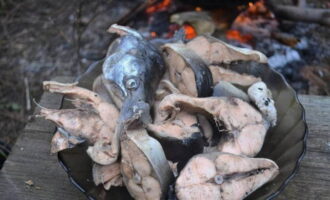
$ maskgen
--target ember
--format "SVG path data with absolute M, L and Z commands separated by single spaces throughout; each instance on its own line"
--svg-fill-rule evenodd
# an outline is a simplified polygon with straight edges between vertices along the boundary
M 278 23 L 275 18 L 274 14 L 266 7 L 263 0 L 261 0 L 255 3 L 250 3 L 248 4 L 248 8 L 244 11 L 240 13 L 234 21 L 231 28 L 235 30 L 239 30 L 241 33 L 250 34 L 254 36 L 255 37 L 261 37 L 259 36 L 266 37 L 264 36 L 268 37 L 272 34 L 271 33 L 277 30 Z
M 155 38 L 156 36 L 157 38 L 157 33 L 155 32 L 151 32 L 151 37 Z
M 258 15 L 262 14 L 266 16 L 272 16 L 271 12 L 267 9 L 265 5 L 263 0 L 261 0 L 255 3 L 250 2 L 248 5 L 248 9 L 247 10 L 248 14 L 253 15 Z
M 233 40 L 237 41 L 241 43 L 247 43 L 251 42 L 251 41 L 253 38 L 253 36 L 249 34 L 243 34 L 241 33 L 237 30 L 229 30 L 226 32 L 226 36 L 228 40 Z
M 189 25 L 190 24 L 185 24 L 183 27 L 185 31 L 185 38 L 187 39 L 191 39 L 197 36 L 197 34 L 193 26 Z
M 151 14 L 157 12 L 167 10 L 171 4 L 171 0 L 164 0 L 160 2 L 147 8 L 146 11 L 147 14 Z M 156 1 L 153 0 L 148 1 L 152 3 L 151 4 Z
M 201 7 L 197 7 L 196 6 L 195 11 L 199 11 L 197 12 L 202 11 L 202 8 Z

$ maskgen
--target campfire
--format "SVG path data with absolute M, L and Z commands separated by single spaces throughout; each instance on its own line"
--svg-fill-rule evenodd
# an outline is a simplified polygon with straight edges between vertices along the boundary
M 189 3 L 183 0 L 163 0 L 159 1 L 148 1 L 144 8 L 130 24 L 142 33 L 146 37 L 153 40 L 158 41 L 175 37 L 175 32 L 182 29 L 183 34 L 177 34 L 176 37 L 182 37 L 188 40 L 192 39 L 199 35 L 212 35 L 236 46 L 257 50 L 263 52 L 269 59 L 269 65 L 283 74 L 295 90 L 302 93 L 308 92 L 309 88 L 301 71 L 303 67 L 311 63 L 313 53 L 315 53 L 311 50 L 318 47 L 311 41 L 304 37 L 300 38 L 288 32 L 282 32 L 280 25 L 280 20 L 287 19 L 293 19 L 297 20 L 295 14 L 300 9 L 307 9 L 310 15 L 298 17 L 300 21 L 311 21 L 321 23 L 327 23 L 327 16 L 322 20 L 312 16 L 322 13 L 326 16 L 327 10 L 318 10 L 310 8 L 302 1 L 298 1 L 297 6 L 284 6 L 276 4 L 272 1 L 236 1 L 232 3 L 226 3 L 218 1 L 214 2 L 203 2 L 193 1 Z M 293 11 L 292 16 L 288 12 Z M 306 53 L 309 55 L 307 58 Z

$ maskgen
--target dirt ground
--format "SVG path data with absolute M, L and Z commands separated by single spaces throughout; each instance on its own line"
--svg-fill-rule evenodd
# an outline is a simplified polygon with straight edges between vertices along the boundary
M 89 64 L 104 57 L 109 43 L 110 35 L 106 31 L 109 26 L 130 10 L 135 4 L 125 1 L 118 1 L 100 0 L 96 1 L 88 0 L 81 1 L 51 0 L 44 1 L 28 0 L 24 1 L 12 0 L 4 1 L 0 1 L 0 24 L 0 109 L 0 140 L 11 145 L 13 145 L 17 137 L 32 113 L 34 105 L 32 101 L 32 109 L 27 111 L 26 100 L 26 84 L 24 84 L 24 78 L 28 79 L 29 90 L 30 96 L 38 101 L 42 93 L 41 82 L 61 75 L 77 76 L 83 72 Z
M 17 137 L 24 126 L 28 121 L 33 111 L 33 101 L 31 110 L 27 110 L 26 92 L 27 86 L 24 80 L 25 78 L 28 82 L 30 96 L 38 101 L 42 93 L 41 82 L 62 75 L 77 76 L 85 70 L 89 64 L 104 57 L 110 41 L 110 35 L 106 31 L 107 28 L 136 5 L 137 1 L 97 0 L 77 0 L 73 1 L 61 0 L 52 1 L 48 0 L 43 1 L 29 0 L 22 1 L 16 0 L 2 0 L 0 3 L 0 62 L 0 140 L 8 144 L 13 145 Z M 330 42 L 330 33 L 329 29 L 315 24 L 315 30 L 309 30 L 308 34 L 317 35 L 316 43 L 322 44 L 327 47 Z M 324 63 L 315 63 L 321 65 L 328 65 L 330 60 L 326 61 L 319 61 Z M 320 5 L 326 4 L 323 0 Z

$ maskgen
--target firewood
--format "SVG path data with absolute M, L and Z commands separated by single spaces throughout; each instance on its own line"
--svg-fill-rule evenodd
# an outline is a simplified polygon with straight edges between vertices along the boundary
M 279 2 L 272 0 L 267 1 L 267 2 L 269 6 L 278 18 L 282 19 L 286 19 L 296 21 L 315 23 L 318 23 L 323 25 L 330 26 L 330 13 L 329 9 L 315 8 L 308 8 L 299 6 L 287 5 L 282 5 L 277 3 Z M 301 5 L 305 5 L 307 4 L 301 3 L 299 4 Z
M 330 66 L 305 66 L 307 67 L 302 68 L 300 72 L 303 78 L 307 80 L 308 80 L 309 86 L 309 94 L 321 94 L 330 95 Z
M 193 26 L 196 31 L 198 35 L 207 34 L 211 35 L 214 33 L 215 29 L 215 24 L 212 18 L 208 12 L 204 12 L 202 11 L 198 12 L 194 11 L 189 11 L 187 12 L 176 13 L 172 15 L 171 14 L 170 20 L 173 24 L 174 23 L 181 25 L 181 26 L 188 23 L 189 24 Z

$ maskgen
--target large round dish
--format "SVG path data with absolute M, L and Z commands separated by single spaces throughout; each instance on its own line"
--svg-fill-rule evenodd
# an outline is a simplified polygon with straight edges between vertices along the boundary
M 286 81 L 283 76 L 266 65 L 261 64 L 257 64 L 253 62 L 242 63 L 230 65 L 231 69 L 238 72 L 249 74 L 260 77 L 267 85 L 272 92 L 275 103 L 278 113 L 278 121 L 277 125 L 268 131 L 262 150 L 257 156 L 274 160 L 278 165 L 280 169 L 280 174 L 272 181 L 257 190 L 247 197 L 247 199 L 272 199 L 282 192 L 297 172 L 298 168 L 306 150 L 307 126 L 305 120 L 304 108 L 299 101 L 295 92 Z M 60 162 L 68 174 L 70 181 L 90 199 L 101 200 L 113 200 L 132 199 L 124 187 L 113 188 L 109 191 L 105 191 L 102 186 L 95 187 L 92 178 L 92 163 L 86 152 L 87 145 L 83 144 L 71 149 L 65 150 L 57 154 Z M 94 69 L 87 73 L 80 79 L 79 84 L 84 87 L 91 88 L 93 79 L 101 72 L 101 62 L 99 62 Z

